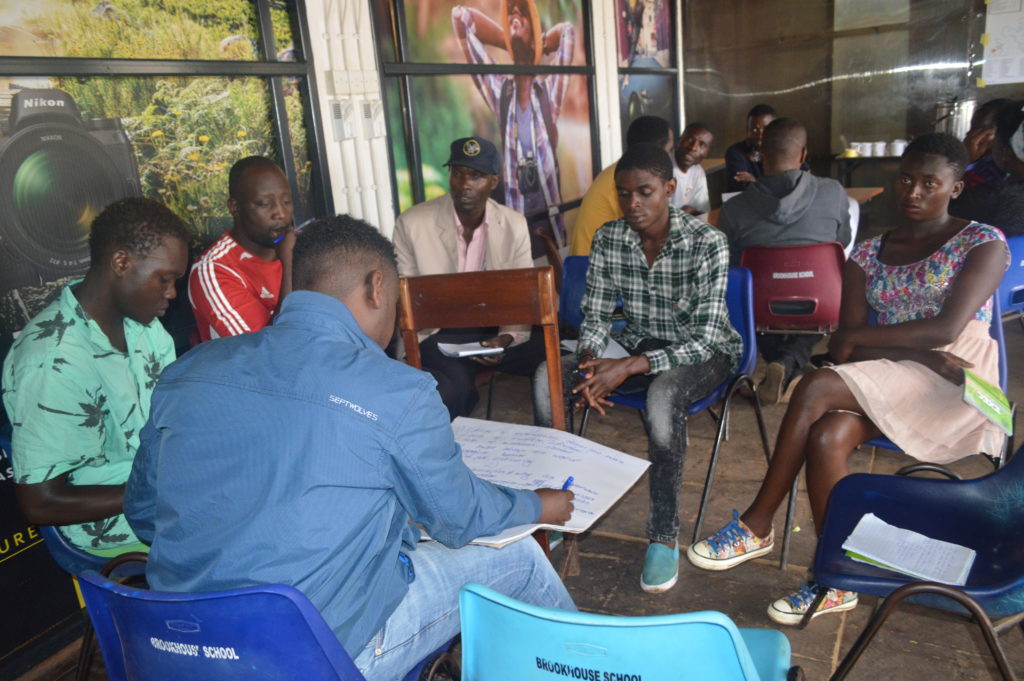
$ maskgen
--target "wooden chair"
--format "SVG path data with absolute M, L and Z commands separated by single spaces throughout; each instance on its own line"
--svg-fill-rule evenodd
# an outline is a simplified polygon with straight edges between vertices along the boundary
M 525 324 L 543 327 L 546 359 L 550 367 L 560 367 L 560 354 L 556 297 L 553 270 L 549 267 L 407 277 L 400 280 L 399 328 L 405 347 L 407 364 L 422 369 L 417 330 L 437 328 L 458 328 Z M 552 410 L 552 426 L 565 431 L 566 425 L 561 370 L 547 371 Z

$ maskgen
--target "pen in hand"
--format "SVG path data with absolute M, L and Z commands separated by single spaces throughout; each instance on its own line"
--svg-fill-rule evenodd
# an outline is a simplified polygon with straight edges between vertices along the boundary
M 573 483 L 574 482 L 574 478 L 573 476 L 569 476 L 566 480 L 561 488 L 564 491 L 569 489 Z

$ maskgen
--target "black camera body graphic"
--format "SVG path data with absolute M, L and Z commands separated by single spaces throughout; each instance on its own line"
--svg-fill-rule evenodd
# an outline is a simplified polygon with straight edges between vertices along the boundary
M 58 89 L 24 89 L 12 96 L 8 135 L 0 140 L 0 295 L 23 286 L 37 287 L 54 280 L 84 273 L 89 267 L 88 235 L 92 219 L 111 201 L 140 193 L 139 172 L 131 144 L 118 119 L 108 118 L 83 120 L 77 105 L 70 95 Z

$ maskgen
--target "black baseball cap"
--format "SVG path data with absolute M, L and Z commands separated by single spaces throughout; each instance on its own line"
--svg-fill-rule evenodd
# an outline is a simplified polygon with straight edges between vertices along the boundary
M 489 141 L 479 137 L 468 137 L 455 140 L 451 144 L 449 160 L 443 165 L 448 166 L 456 165 L 466 167 L 491 175 L 498 175 L 500 170 L 500 160 L 496 147 Z

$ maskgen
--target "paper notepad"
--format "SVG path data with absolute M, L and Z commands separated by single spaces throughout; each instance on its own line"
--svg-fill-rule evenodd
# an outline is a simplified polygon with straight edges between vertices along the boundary
M 447 357 L 460 358 L 475 356 L 497 355 L 505 352 L 504 348 L 498 347 L 488 347 L 484 346 L 479 342 L 472 342 L 463 344 L 449 343 L 438 343 L 437 346 L 440 352 Z
M 618 359 L 625 358 L 630 356 L 623 346 L 614 339 L 609 339 L 608 343 L 601 355 L 601 358 L 614 359 Z M 562 340 L 561 345 L 564 349 L 575 352 L 579 344 L 579 340 Z
M 842 545 L 847 555 L 854 560 L 874 565 L 930 581 L 961 586 L 965 584 L 976 556 L 976 551 L 963 546 L 931 538 L 916 532 L 896 527 L 883 521 L 870 512 L 862 517 L 852 533 Z
M 480 477 L 494 483 L 521 489 L 552 488 L 558 489 L 569 476 L 574 476 L 573 486 L 575 509 L 570 520 L 564 525 L 533 524 L 512 527 L 495 536 L 479 538 L 472 543 L 499 547 L 527 536 L 537 529 L 550 529 L 573 533 L 583 532 L 610 509 L 615 502 L 632 487 L 648 467 L 649 462 L 563 431 L 547 428 L 503 423 L 459 417 L 452 424 L 456 441 L 461 445 L 463 458 L 467 466 Z

